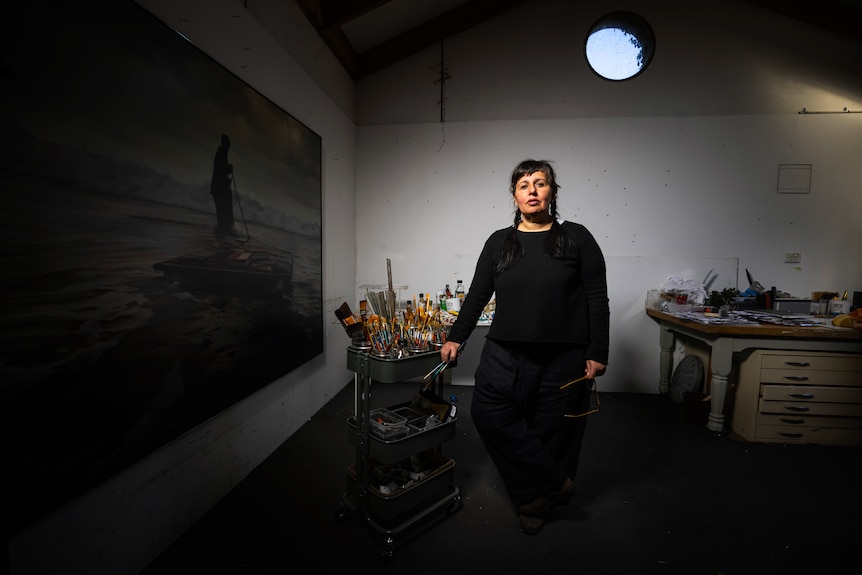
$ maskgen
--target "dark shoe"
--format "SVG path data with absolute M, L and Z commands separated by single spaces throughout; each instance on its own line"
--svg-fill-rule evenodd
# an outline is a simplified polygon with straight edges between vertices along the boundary
M 563 485 L 560 489 L 545 496 L 541 496 L 526 504 L 519 506 L 518 510 L 520 514 L 528 516 L 541 516 L 544 512 L 553 507 L 568 504 L 574 496 L 576 489 L 571 479 L 567 478 Z
M 523 514 L 519 514 L 520 530 L 526 534 L 533 535 L 538 534 L 542 529 L 545 521 L 540 517 L 532 516 Z

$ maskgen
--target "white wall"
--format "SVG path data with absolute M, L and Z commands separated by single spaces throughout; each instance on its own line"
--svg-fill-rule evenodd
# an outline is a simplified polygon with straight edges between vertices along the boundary
M 673 273 L 703 281 L 714 258 L 737 258 L 739 274 L 724 272 L 713 286 L 747 288 L 746 268 L 762 283 L 804 298 L 813 290 L 862 290 L 862 269 L 858 257 L 858 215 L 862 210 L 862 114 L 800 115 L 799 110 L 862 110 L 862 43 L 814 29 L 743 2 L 688 2 L 676 0 L 618 3 L 595 2 L 586 7 L 561 0 L 536 0 L 446 42 L 446 123 L 439 123 L 440 85 L 435 83 L 440 47 L 431 48 L 358 84 L 357 207 L 357 300 L 365 295 L 362 286 L 386 283 L 385 258 L 391 258 L 394 284 L 406 284 L 405 296 L 472 278 L 471 266 L 490 231 L 511 225 L 513 210 L 507 184 L 510 172 L 520 160 L 530 157 L 554 160 L 562 187 L 558 201 L 562 217 L 584 223 L 594 233 L 608 258 L 612 317 L 610 367 L 601 384 L 605 391 L 658 392 L 658 328 L 641 312 L 646 290 L 659 287 Z M 609 84 L 591 73 L 581 57 L 585 31 L 603 12 L 635 8 L 651 22 L 657 35 L 656 59 L 643 75 L 631 81 Z M 777 194 L 778 165 L 790 163 L 813 164 L 811 194 Z M 652 263 L 643 274 L 615 264 L 632 256 Z M 802 264 L 784 264 L 786 251 L 802 252 Z
M 310 63 L 301 64 L 287 54 L 241 2 L 230 0 L 139 0 L 142 5 L 323 138 L 323 271 L 325 338 L 324 353 L 169 444 L 59 511 L 11 536 L 7 542 L 11 574 L 132 574 L 140 571 L 348 383 L 353 380 L 345 365 L 346 337 L 333 312 L 344 300 L 352 300 L 355 289 L 354 216 L 355 129 L 352 117 L 353 85 L 333 59 L 318 58 L 315 80 L 305 70 Z M 305 36 L 307 48 L 318 41 L 317 54 L 325 51 L 293 2 L 266 1 L 253 3 L 266 22 L 283 24 L 273 35 L 290 35 L 293 42 Z M 337 92 L 331 99 L 320 83 Z

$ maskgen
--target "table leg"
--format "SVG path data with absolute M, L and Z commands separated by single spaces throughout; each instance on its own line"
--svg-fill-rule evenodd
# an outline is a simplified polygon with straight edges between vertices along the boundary
M 732 366 L 732 358 L 733 338 L 719 338 L 711 344 L 711 384 L 710 391 L 711 397 L 710 412 L 706 428 L 716 432 L 723 432 L 725 428 L 725 421 L 724 408 L 730 371 Z
M 661 346 L 660 365 L 659 394 L 664 394 L 668 393 L 673 367 L 673 352 L 675 340 L 673 333 L 662 325 L 660 328 L 660 348 Z

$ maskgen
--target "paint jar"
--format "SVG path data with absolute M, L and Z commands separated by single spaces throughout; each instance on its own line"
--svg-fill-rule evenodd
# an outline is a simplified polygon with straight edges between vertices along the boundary
M 831 316 L 836 316 L 849 313 L 851 308 L 849 300 L 835 299 L 829 301 L 829 305 L 828 314 Z
M 359 339 L 355 339 L 351 341 L 350 347 L 358 351 L 368 351 L 372 349 L 372 345 L 371 341 L 364 338 Z
M 425 342 L 424 344 L 415 345 L 411 344 L 407 346 L 407 351 L 412 354 L 418 354 L 428 352 L 430 349 L 429 343 Z

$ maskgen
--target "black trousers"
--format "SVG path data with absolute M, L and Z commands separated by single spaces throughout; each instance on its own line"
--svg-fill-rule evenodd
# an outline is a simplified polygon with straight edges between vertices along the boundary
M 471 410 L 471 416 L 480 437 L 499 473 L 513 503 L 518 506 L 560 488 L 567 478 L 575 479 L 585 427 L 592 381 L 585 380 L 560 389 L 563 384 L 584 375 L 585 363 L 583 348 L 554 344 L 514 344 L 486 338 L 476 375 Z

